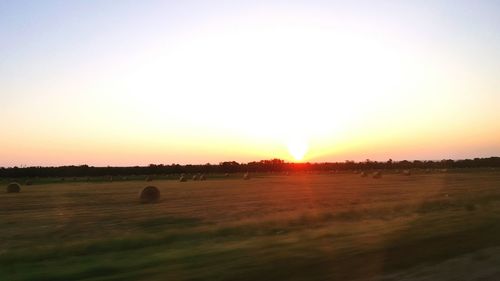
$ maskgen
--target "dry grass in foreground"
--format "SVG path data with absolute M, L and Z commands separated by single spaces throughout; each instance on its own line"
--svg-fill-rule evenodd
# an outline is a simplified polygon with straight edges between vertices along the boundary
M 116 182 L 64 182 L 39 185 L 23 186 L 21 193 L 0 193 L 0 280 L 389 280 L 500 280 L 500 232 L 500 172 L 466 170 L 459 173 L 410 174 L 385 174 L 379 179 L 352 174 L 271 176 L 252 175 L 252 179 L 245 181 L 242 177 L 201 181 L 154 180 L 161 194 L 160 202 L 153 204 L 140 204 L 137 193 L 146 185 L 144 180 Z

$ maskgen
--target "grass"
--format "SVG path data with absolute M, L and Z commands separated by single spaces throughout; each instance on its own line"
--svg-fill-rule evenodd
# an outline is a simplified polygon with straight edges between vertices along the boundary
M 110 176 L 75 177 L 31 177 L 9 178 L 0 178 L 0 183 L 15 182 L 23 183 L 27 180 L 31 181 L 33 185 L 41 185 L 59 183 L 92 183 L 115 182 L 138 181 L 142 181 L 146 182 L 149 176 L 153 182 L 170 180 L 173 181 L 178 181 L 180 177 L 180 174 L 163 174 L 161 175 L 140 175 L 120 176 L 121 175 Z M 226 177 L 222 174 L 213 174 L 205 175 L 205 178 L 214 179 L 241 179 L 244 175 L 241 173 L 233 173 Z M 190 180 L 191 180 L 193 174 L 186 174 L 185 177 Z M 111 176 L 112 181 L 109 180 Z
M 289 280 L 460 280 L 449 269 L 452 265 L 463 264 L 474 267 L 461 274 L 463 280 L 478 278 L 478 272 L 483 272 L 482 280 L 496 280 L 500 272 L 495 266 L 500 250 L 500 172 L 465 170 L 452 173 L 414 174 L 407 176 L 386 173 L 380 180 L 347 173 L 333 174 L 262 175 L 247 181 L 235 178 L 180 183 L 175 180 L 154 180 L 163 197 L 157 204 L 139 204 L 138 193 L 146 184 L 143 179 L 111 182 L 46 182 L 23 187 L 20 194 L 0 194 L 0 280 Z

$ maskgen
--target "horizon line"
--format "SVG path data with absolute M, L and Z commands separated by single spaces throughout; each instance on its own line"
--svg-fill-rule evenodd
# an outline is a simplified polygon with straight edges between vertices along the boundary
M 370 162 L 377 163 L 385 163 L 391 160 L 395 163 L 402 162 L 413 162 L 417 161 L 426 162 L 455 161 L 464 161 L 469 160 L 473 161 L 477 159 L 481 159 L 500 158 L 500 156 L 491 156 L 487 157 L 461 158 L 460 159 L 456 158 L 433 159 L 418 159 L 392 160 L 392 158 L 383 161 L 379 160 L 373 160 L 368 158 L 363 161 L 350 160 L 338 161 L 328 161 L 316 162 L 304 161 L 306 162 L 298 161 L 291 161 L 291 162 L 281 159 L 277 158 L 256 160 L 248 162 L 240 162 L 233 160 L 220 161 L 219 163 L 209 163 L 211 162 L 195 164 L 191 163 L 184 164 L 174 163 L 167 164 L 163 163 L 152 163 L 145 165 L 130 165 L 124 166 L 116 165 L 96 166 L 85 164 L 72 164 L 53 166 L 39 166 L 33 165 L 29 166 L 25 165 L 16 166 L 0 166 L 0 169 L 11 169 L 16 168 L 20 169 L 29 168 L 47 168 L 70 167 L 80 167 L 85 166 L 95 168 L 122 168 L 137 167 L 160 166 L 170 166 L 174 165 L 185 166 L 202 166 L 206 165 L 217 166 L 223 163 L 231 162 L 235 162 L 239 165 L 247 165 L 253 163 L 258 163 L 264 161 L 269 161 L 278 160 L 283 161 L 284 164 L 337 164 L 350 162 L 357 163 L 366 163 L 368 159 Z

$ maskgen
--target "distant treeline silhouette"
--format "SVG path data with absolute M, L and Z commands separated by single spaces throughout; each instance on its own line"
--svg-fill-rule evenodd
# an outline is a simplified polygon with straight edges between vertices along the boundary
M 460 160 L 421 161 L 417 160 L 413 161 L 394 161 L 390 159 L 384 162 L 367 160 L 360 162 L 351 161 L 339 162 L 311 163 L 289 163 L 279 159 L 263 160 L 257 162 L 241 163 L 234 161 L 222 162 L 218 164 L 190 165 L 185 165 L 173 164 L 169 165 L 159 164 L 151 164 L 147 166 L 121 167 L 95 167 L 86 165 L 74 166 L 48 167 L 20 167 L 0 168 L 0 177 L 14 178 L 19 177 L 67 177 L 131 175 L 154 175 L 169 174 L 192 173 L 227 173 L 250 172 L 282 172 L 305 171 L 337 171 L 356 170 L 379 169 L 438 169 L 473 168 L 500 167 L 500 157 L 490 157 L 488 158 L 479 158 Z

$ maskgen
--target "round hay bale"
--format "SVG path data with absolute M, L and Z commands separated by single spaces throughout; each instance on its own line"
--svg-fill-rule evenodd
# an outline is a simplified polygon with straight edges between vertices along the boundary
M 145 181 L 150 182 L 153 180 L 151 176 L 147 176 L 145 179 Z
M 226 173 L 225 172 L 224 177 L 228 177 L 229 175 L 230 174 Z
M 12 182 L 7 185 L 7 190 L 6 188 L 7 193 L 19 193 L 21 189 L 20 184 L 19 184 L 16 182 Z
M 377 171 L 373 173 L 373 178 L 377 179 L 382 177 L 382 173 L 379 171 Z
M 192 178 L 193 181 L 197 181 L 198 179 L 198 175 L 193 175 Z
M 199 178 L 200 181 L 202 181 L 206 180 L 206 178 L 204 174 L 201 174 Z
M 141 203 L 153 203 L 159 201 L 160 197 L 160 192 L 158 188 L 154 186 L 148 186 L 144 188 L 143 188 L 140 193 L 140 199 Z
M 24 185 L 30 186 L 31 184 L 32 186 L 32 182 L 29 180 L 25 180 Z
M 408 176 L 412 175 L 411 174 L 411 171 L 409 170 L 404 170 L 403 173 L 403 175 Z
M 250 176 L 248 172 L 247 172 L 243 175 L 243 179 L 245 180 L 249 180 L 250 178 Z
M 187 180 L 187 178 L 183 175 L 181 175 L 179 179 L 180 182 L 186 182 Z
M 361 178 L 362 177 L 366 177 L 367 175 L 367 173 L 363 171 L 360 173 Z

